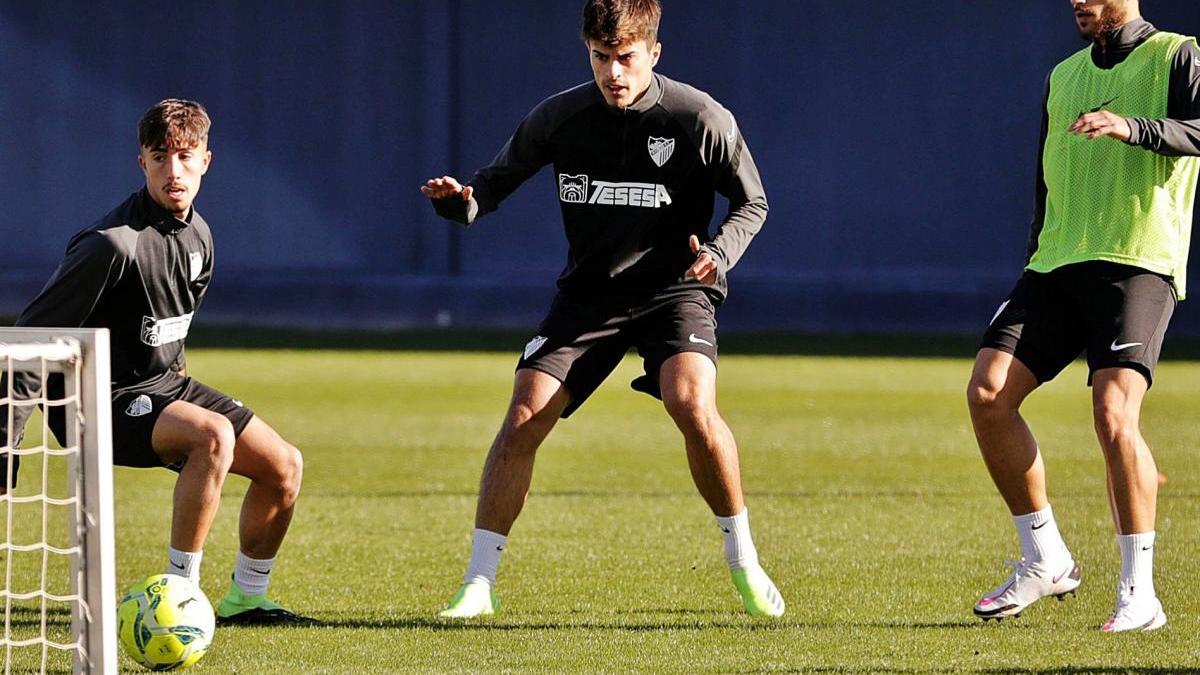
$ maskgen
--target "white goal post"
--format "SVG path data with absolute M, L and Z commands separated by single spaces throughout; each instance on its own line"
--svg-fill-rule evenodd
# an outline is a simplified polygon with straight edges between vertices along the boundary
M 117 673 L 116 596 L 113 507 L 109 333 L 104 329 L 0 328 L 0 365 L 4 385 L 0 390 L 0 408 L 6 414 L 8 434 L 0 437 L 0 451 L 19 458 L 25 466 L 40 462 L 41 485 L 29 486 L 24 467 L 12 493 L 0 496 L 5 513 L 4 540 L 0 545 L 5 567 L 0 597 L 4 604 L 2 647 L 5 673 L 35 666 L 40 655 L 40 672 L 45 672 L 51 655 L 69 653 L 74 673 Z M 14 448 L 12 422 L 14 407 L 43 407 L 40 444 Z M 50 604 L 70 604 L 70 640 L 53 639 L 47 629 Z M 14 588 L 14 560 L 21 555 L 32 557 L 34 569 L 40 565 L 40 588 Z M 46 569 L 65 565 L 52 565 L 52 555 L 69 559 L 69 593 L 55 593 Z M 40 378 L 41 389 L 33 399 L 14 398 L 13 373 L 28 373 Z M 52 446 L 45 414 L 54 408 L 61 408 L 66 420 L 62 449 Z M 14 621 L 14 603 L 37 604 L 41 610 L 24 608 L 31 616 L 28 620 Z M 63 395 L 57 398 L 46 385 L 49 375 L 63 375 Z M 66 546 L 53 545 L 47 533 L 52 529 L 66 532 Z M 40 541 L 30 514 L 41 505 Z M 15 625 L 24 622 L 37 634 L 23 636 L 15 632 Z M 16 532 L 34 532 L 28 540 L 14 541 Z M 65 471 L 51 470 L 51 459 L 65 463 Z M 55 523 L 49 513 L 65 516 L 67 523 Z M 0 462 L 1 474 L 10 463 Z

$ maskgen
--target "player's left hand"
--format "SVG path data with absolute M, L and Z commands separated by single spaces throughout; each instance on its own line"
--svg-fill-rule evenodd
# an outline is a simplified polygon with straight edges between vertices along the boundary
M 1069 132 L 1078 135 L 1086 135 L 1088 140 L 1094 140 L 1102 136 L 1106 136 L 1122 141 L 1128 141 L 1132 133 L 1131 127 L 1126 119 L 1107 110 L 1083 113 L 1069 128 Z
M 701 251 L 699 239 L 695 234 L 689 237 L 689 246 L 692 252 L 698 255 L 696 260 L 684 274 L 684 279 L 695 279 L 705 285 L 711 286 L 716 283 L 718 275 L 718 268 L 716 262 L 709 253 Z

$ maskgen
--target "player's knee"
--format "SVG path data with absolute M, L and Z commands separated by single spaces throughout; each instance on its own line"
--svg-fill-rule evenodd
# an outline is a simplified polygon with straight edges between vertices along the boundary
M 717 415 L 715 405 L 703 398 L 685 393 L 672 393 L 664 396 L 663 403 L 668 413 L 680 428 L 685 431 L 692 430 L 703 431 L 711 426 Z
M 968 384 L 966 393 L 968 405 L 973 416 L 977 418 L 985 418 L 990 415 L 1000 415 L 1010 412 L 1010 407 L 1004 400 L 1001 387 L 985 378 L 972 377 Z
M 1094 410 L 1094 422 L 1097 435 L 1105 449 L 1112 448 L 1116 449 L 1128 447 L 1136 442 L 1139 436 L 1138 424 L 1136 417 L 1119 408 L 1100 405 Z
M 232 425 L 227 418 L 220 416 L 214 416 L 199 425 L 195 437 L 195 441 L 188 455 L 188 462 L 203 462 L 210 465 L 212 469 L 226 474 L 232 465 L 236 440 L 236 435 Z
M 273 477 L 274 486 L 279 495 L 279 500 L 285 507 L 290 506 L 297 500 L 301 487 L 303 475 L 303 458 L 301 452 L 293 446 L 285 443 L 284 452 L 280 453 L 279 459 L 274 463 L 275 473 Z
M 528 434 L 544 434 L 553 426 L 556 420 L 552 414 L 544 408 L 539 408 L 525 402 L 516 402 L 510 408 L 505 425 L 505 436 L 517 437 Z

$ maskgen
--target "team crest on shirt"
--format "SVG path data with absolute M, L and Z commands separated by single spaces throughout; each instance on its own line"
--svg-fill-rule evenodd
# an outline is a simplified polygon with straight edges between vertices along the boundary
M 135 398 L 129 405 L 126 410 L 126 414 L 131 417 L 138 417 L 143 416 L 152 412 L 153 408 L 151 400 L 148 396 L 143 394 Z
M 589 191 L 589 177 L 585 174 L 576 175 L 560 174 L 559 181 L 560 201 L 567 203 L 586 203 Z
M 189 252 L 189 281 L 195 281 L 199 276 L 203 267 L 203 255 L 199 252 Z
M 535 336 L 526 346 L 524 350 L 524 358 L 528 359 L 535 353 L 548 341 L 548 337 L 539 336 Z
M 143 317 L 141 333 L 141 341 L 148 346 L 157 347 L 183 340 L 187 337 L 192 319 L 194 313 L 188 313 L 182 316 L 165 319 L 158 319 L 148 316 Z
M 658 167 L 662 167 L 671 157 L 675 148 L 675 139 L 652 137 L 648 137 L 648 151 L 651 158 Z

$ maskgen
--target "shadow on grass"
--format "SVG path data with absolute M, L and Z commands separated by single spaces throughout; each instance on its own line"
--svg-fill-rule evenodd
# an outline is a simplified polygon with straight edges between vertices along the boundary
M 38 628 L 41 624 L 41 608 L 22 606 L 12 606 L 9 621 L 11 626 L 17 628 Z M 70 610 L 63 607 L 58 606 L 46 608 L 47 627 L 61 628 L 70 626 L 71 620 Z M 3 626 L 4 619 L 3 610 L 0 608 L 0 627 Z
M 632 621 L 615 618 L 608 620 L 581 617 L 595 612 L 556 613 L 562 616 L 556 619 L 555 613 L 542 613 L 523 622 L 519 615 L 502 618 L 488 617 L 473 619 L 444 619 L 426 615 L 389 618 L 347 617 L 315 617 L 320 623 L 316 626 L 296 626 L 287 628 L 327 628 L 409 630 L 458 632 L 462 631 L 511 632 L 549 630 L 592 630 L 630 632 L 671 631 L 695 631 L 719 629 L 734 629 L 756 631 L 774 631 L 798 628 L 802 625 L 797 622 L 762 620 L 734 616 L 725 611 L 676 609 L 663 610 L 648 609 L 628 611 L 622 614 L 671 615 L 681 617 L 676 619 Z
M 430 615 L 412 615 L 390 618 L 379 618 L 344 616 L 323 618 L 317 615 L 318 625 L 280 626 L 284 628 L 332 628 L 405 630 L 511 632 L 547 630 L 586 630 L 623 632 L 733 630 L 759 631 L 820 630 L 852 628 L 889 629 L 979 630 L 984 624 L 974 620 L 931 622 L 881 621 L 863 622 L 810 622 L 798 620 L 759 619 L 731 613 L 725 610 L 703 610 L 682 608 L 662 609 L 649 608 L 624 610 L 610 619 L 596 618 L 592 611 L 540 613 L 524 621 L 520 615 L 471 619 L 443 619 Z M 644 620 L 621 618 L 640 615 L 650 617 L 670 617 L 658 620 L 649 617 Z M 1029 630 L 1026 626 L 1016 625 L 1012 630 Z
M 1160 675 L 1189 673 L 1193 674 L 1200 672 L 1200 668 L 1194 667 L 1151 667 L 1141 668 L 1119 667 L 1077 667 L 1068 666 L 1062 667 L 1035 669 L 1022 669 L 1014 668 L 981 670 L 977 672 L 993 675 L 1010 675 L 1022 674 L 1045 675 L 1123 674 L 1134 675 Z
M 36 644 L 12 648 L 12 673 L 44 673 L 50 675 L 69 675 L 72 671 L 69 654 L 52 648 L 46 656 L 46 662 L 42 662 L 41 645 Z M 34 637 L 41 626 L 41 608 L 24 606 L 13 606 L 8 620 L 10 628 L 15 629 L 12 639 L 26 639 Z M 47 607 L 47 627 L 53 631 L 49 637 L 60 641 L 70 629 L 71 615 L 69 609 L 59 606 Z M 0 630 L 3 626 L 3 610 L 0 610 Z M 25 631 L 31 631 L 29 635 L 20 634 Z M 64 666 L 59 664 L 65 663 L 69 665 Z
M 1069 665 L 1059 668 L 997 668 L 975 669 L 953 668 L 880 668 L 862 664 L 852 668 L 845 665 L 817 665 L 817 667 L 808 667 L 797 669 L 778 670 L 772 669 L 769 673 L 882 673 L 898 675 L 925 673 L 978 673 L 986 675 L 1166 675 L 1175 675 L 1185 673 L 1196 673 L 1197 668 L 1122 668 L 1118 667 L 1102 668 Z M 764 670 L 743 670 L 742 673 L 764 673 Z

